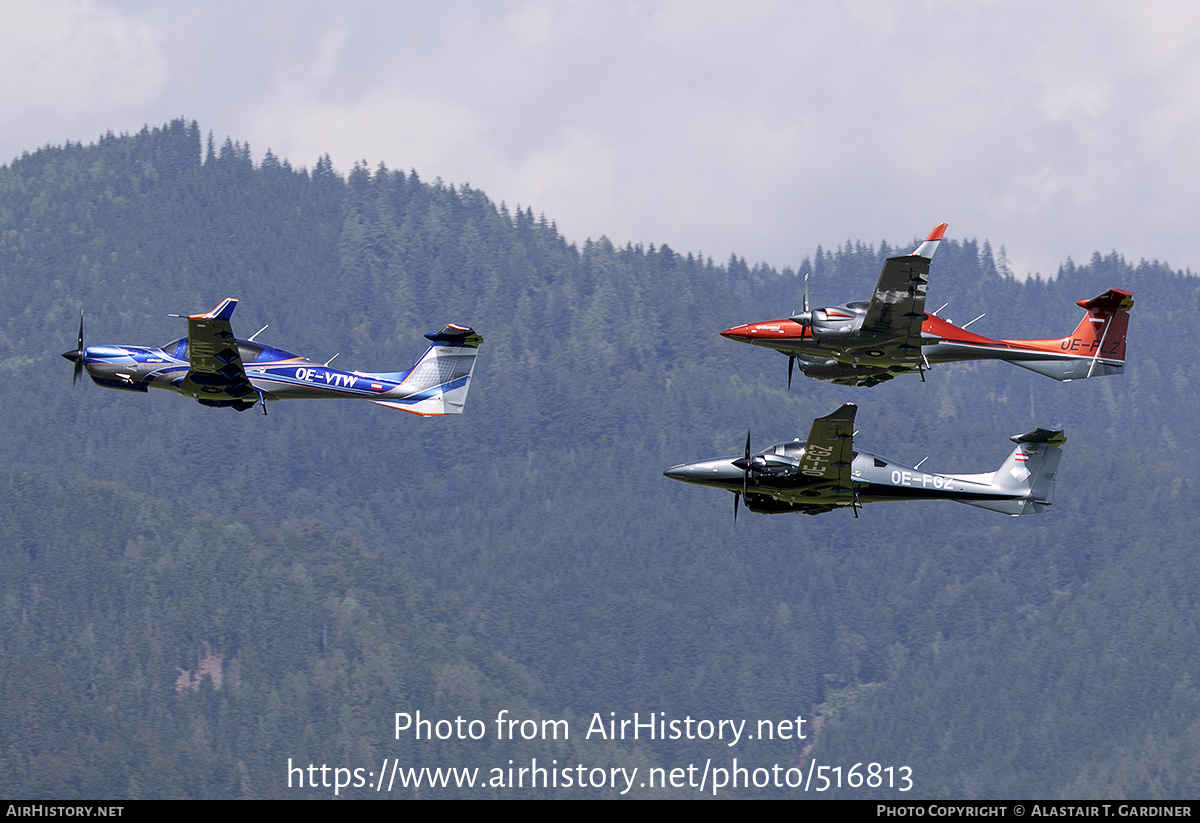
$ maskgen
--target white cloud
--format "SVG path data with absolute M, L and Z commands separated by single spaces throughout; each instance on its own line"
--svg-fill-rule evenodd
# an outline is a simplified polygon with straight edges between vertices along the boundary
M 163 90 L 167 82 L 160 43 L 153 30 L 99 3 L 46 0 L 37 3 L 7 2 L 0 4 L 0 77 L 0 110 L 5 111 L 5 132 L 10 156 L 50 141 L 58 142 L 68 136 L 78 139 L 97 137 L 94 125 L 87 134 L 80 128 L 107 119 L 105 128 L 122 126 L 118 121 L 149 106 Z
M 0 104 L 17 127 L 0 134 L 0 149 L 12 154 L 67 137 L 78 139 L 185 115 L 214 131 L 309 166 L 327 151 L 342 171 L 360 159 L 480 187 L 493 198 L 543 211 L 574 241 L 607 233 L 615 242 L 665 242 L 679 250 L 793 265 L 815 248 L 851 238 L 905 242 L 945 219 L 953 236 L 987 238 L 1005 247 L 1016 266 L 1051 273 L 1068 254 L 1079 260 L 1112 248 L 1200 269 L 1200 246 L 1188 219 L 1200 206 L 1192 180 L 1200 169 L 1200 145 L 1192 138 L 1200 121 L 1200 11 L 1185 3 L 926 3 L 662 2 L 655 3 L 527 0 L 452 3 L 308 2 L 238 4 L 228 0 L 182 6 L 148 0 L 137 4 L 67 3 L 1 5 L 9 48 L 0 52 Z
M 479 114 L 449 101 L 405 93 L 395 89 L 378 89 L 349 102 L 310 98 L 296 90 L 278 95 L 269 103 L 257 108 L 245 126 L 246 138 L 300 164 L 309 166 L 324 153 L 330 153 L 343 173 L 356 161 L 365 160 L 372 166 L 384 161 L 393 168 L 414 169 L 430 179 L 444 173 L 438 170 L 455 167 L 460 157 L 478 150 L 487 123 Z

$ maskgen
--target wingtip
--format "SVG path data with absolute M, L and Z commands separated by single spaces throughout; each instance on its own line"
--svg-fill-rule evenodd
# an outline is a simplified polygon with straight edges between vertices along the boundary
M 932 258 L 948 227 L 948 223 L 941 223 L 933 229 L 922 243 L 912 252 L 912 256 L 917 257 Z
M 856 404 L 847 402 L 831 413 L 824 418 L 825 420 L 848 421 L 853 421 L 856 415 L 858 408 Z

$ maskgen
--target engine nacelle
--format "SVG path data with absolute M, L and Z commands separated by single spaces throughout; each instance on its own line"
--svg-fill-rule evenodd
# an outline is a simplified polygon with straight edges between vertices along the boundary
M 828 505 L 796 504 L 779 500 L 768 495 L 750 493 L 745 496 L 745 505 L 752 512 L 762 514 L 792 513 L 799 512 L 814 515 L 829 511 L 835 507 Z
M 835 310 L 818 310 L 814 315 L 811 326 L 813 336 L 822 339 L 836 339 L 842 337 L 848 337 L 854 334 L 860 329 L 863 319 L 862 315 L 843 316 Z

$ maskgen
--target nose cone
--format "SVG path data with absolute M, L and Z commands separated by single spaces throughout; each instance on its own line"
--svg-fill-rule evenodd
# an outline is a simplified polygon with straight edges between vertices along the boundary
M 731 339 L 748 342 L 750 338 L 750 324 L 733 327 L 724 331 L 720 332 L 721 336 Z
M 734 458 L 721 458 L 682 464 L 672 467 L 664 472 L 665 477 L 685 482 L 716 486 L 735 485 L 741 488 L 744 472 L 733 464 Z
M 720 333 L 723 337 L 749 343 L 765 343 L 769 345 L 772 341 L 781 340 L 801 340 L 805 335 L 805 328 L 798 323 L 789 319 L 784 319 L 759 323 L 752 323 L 730 328 Z
M 691 464 L 681 464 L 670 468 L 663 473 L 668 478 L 686 482 L 691 479 L 692 469 Z

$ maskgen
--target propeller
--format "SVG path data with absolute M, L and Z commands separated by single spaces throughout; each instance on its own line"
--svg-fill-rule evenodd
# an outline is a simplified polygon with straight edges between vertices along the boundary
M 745 463 L 743 467 L 743 495 L 747 494 L 749 471 L 751 465 L 750 448 L 751 437 L 750 430 L 748 429 L 744 453 L 744 457 Z
M 803 302 L 803 306 L 801 311 L 793 315 L 790 319 L 804 327 L 812 329 L 812 313 L 810 308 L 808 280 L 810 275 L 806 273 L 804 279 Z M 789 353 L 788 374 L 788 391 L 790 391 L 795 363 L 795 356 Z
M 76 384 L 84 369 L 84 345 L 83 340 L 84 336 L 83 325 L 83 312 L 81 309 L 77 346 L 77 350 L 65 352 L 60 356 L 73 362 L 74 363 L 72 385 Z
M 742 499 L 748 492 L 748 485 L 749 469 L 751 464 L 750 455 L 750 447 L 751 433 L 748 429 L 744 453 L 744 459 L 740 461 L 735 461 L 735 465 L 740 465 L 743 470 L 743 488 L 741 492 L 735 492 L 734 522 L 736 525 L 739 505 Z
M 810 308 L 808 283 L 809 275 L 806 274 L 804 280 L 803 303 L 803 307 L 801 311 L 793 315 L 790 319 L 804 327 L 811 327 L 812 323 L 812 313 Z

